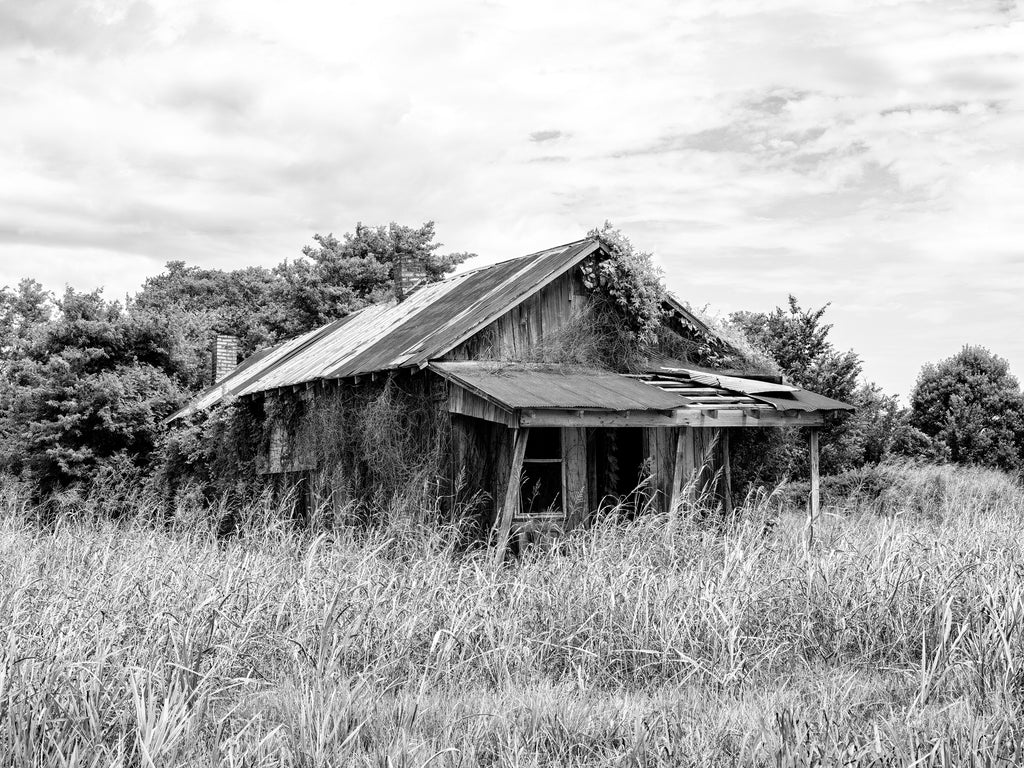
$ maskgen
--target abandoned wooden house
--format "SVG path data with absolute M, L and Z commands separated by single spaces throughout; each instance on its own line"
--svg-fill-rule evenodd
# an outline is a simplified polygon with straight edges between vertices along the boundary
M 587 262 L 608 256 L 599 241 L 586 239 L 397 292 L 401 299 L 369 306 L 328 325 L 254 354 L 236 367 L 234 340 L 221 336 L 215 350 L 216 382 L 173 418 L 184 418 L 225 401 L 246 406 L 266 427 L 255 457 L 261 474 L 305 489 L 311 503 L 337 504 L 385 485 L 416 479 L 450 502 L 475 498 L 481 533 L 494 532 L 500 544 L 584 524 L 595 510 L 609 502 L 642 495 L 646 503 L 666 510 L 695 488 L 707 492 L 727 507 L 731 503 L 729 435 L 733 430 L 785 426 L 807 427 L 813 504 L 817 505 L 817 430 L 827 412 L 852 409 L 849 405 L 783 383 L 780 377 L 710 370 L 688 360 L 655 355 L 622 373 L 581 364 L 572 349 L 595 304 L 582 272 Z M 663 296 L 661 337 L 691 345 L 722 343 L 713 331 L 671 295 Z M 376 402 L 396 421 L 393 435 L 366 415 Z M 414 478 L 409 463 L 428 472 Z

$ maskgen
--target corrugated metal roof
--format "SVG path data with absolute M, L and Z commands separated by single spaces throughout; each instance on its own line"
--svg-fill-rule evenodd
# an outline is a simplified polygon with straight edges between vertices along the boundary
M 714 377 L 703 371 L 688 372 L 680 370 L 672 374 L 652 375 L 633 375 L 548 365 L 468 361 L 431 363 L 429 368 L 469 390 L 509 408 L 550 409 L 583 409 L 615 411 L 695 409 L 736 410 L 762 409 L 784 411 L 790 410 L 807 411 L 853 410 L 853 406 L 789 385 L 778 385 L 730 376 Z M 769 395 L 746 391 L 777 386 Z
M 442 356 L 547 285 L 599 248 L 598 241 L 586 239 L 460 274 L 423 287 L 403 301 L 374 304 L 330 324 L 254 354 L 218 384 L 200 394 L 170 420 L 207 408 L 227 397 L 238 397 L 323 379 L 334 379 L 399 368 L 421 366 Z M 570 373 L 507 368 L 495 375 L 491 364 L 488 383 L 513 401 L 510 407 L 591 408 L 610 410 L 669 409 L 688 404 L 678 396 L 634 379 L 604 372 Z M 849 405 L 791 387 L 694 369 L 658 367 L 662 375 L 684 377 L 696 383 L 719 388 L 722 395 L 740 392 L 778 409 L 819 410 L 850 409 Z M 667 305 L 685 314 L 682 319 L 699 324 L 677 300 L 669 299 Z M 469 371 L 474 364 L 469 364 L 459 375 Z M 529 406 L 514 404 L 530 400 Z
M 679 407 L 684 403 L 679 397 L 631 377 L 604 371 L 569 369 L 552 366 L 485 363 L 479 362 L 431 362 L 430 369 L 468 389 L 510 408 L 563 409 L 589 409 L 615 411 L 669 410 Z
M 173 416 L 172 420 L 209 407 L 226 397 L 237 397 L 321 379 L 333 379 L 404 367 L 418 366 L 441 356 L 532 295 L 599 248 L 596 240 L 586 239 L 460 274 L 422 287 L 401 303 L 393 301 L 372 305 L 328 325 L 253 355 L 217 385 L 209 388 Z

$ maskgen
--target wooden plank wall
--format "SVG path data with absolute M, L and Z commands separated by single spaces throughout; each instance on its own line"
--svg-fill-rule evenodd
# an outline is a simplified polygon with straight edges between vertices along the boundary
M 482 490 L 483 496 L 477 498 L 481 534 L 485 534 L 493 528 L 500 503 L 507 495 L 512 459 L 513 429 L 479 419 L 453 414 L 451 444 L 452 453 L 451 482 L 454 489 L 462 471 L 462 484 L 455 500 L 465 502 Z M 724 484 L 722 480 L 723 457 L 719 428 L 646 428 L 643 433 L 643 450 L 651 476 L 651 489 L 658 511 L 667 511 L 672 497 L 678 437 L 692 442 L 692 451 L 686 445 L 682 454 L 680 489 L 707 495 L 711 505 L 723 503 Z M 592 510 L 591 505 L 601 502 L 595 495 L 598 486 L 595 430 L 583 428 L 562 428 L 563 486 L 567 529 L 586 523 Z M 700 471 L 693 489 L 686 488 L 694 473 Z
M 667 502 L 671 495 L 675 462 L 676 440 L 680 428 L 663 427 L 665 428 L 652 427 L 643 429 L 643 453 L 649 465 L 651 489 L 655 496 L 657 507 L 663 511 L 667 511 Z
M 694 442 L 695 470 L 700 473 L 695 486 L 695 492 L 699 495 L 706 496 L 709 503 L 714 504 L 722 501 L 722 472 L 723 464 L 720 428 L 693 428 Z
M 539 292 L 496 320 L 446 355 L 444 360 L 528 360 L 545 339 L 549 339 L 568 325 L 576 313 L 585 311 L 588 301 L 578 270 L 574 269 L 554 281 Z
M 459 414 L 502 424 L 506 426 L 518 426 L 518 421 L 510 410 L 504 409 L 466 389 L 454 382 L 448 382 L 448 411 L 453 414 Z
M 263 474 L 273 474 L 285 472 L 305 472 L 314 470 L 318 467 L 316 460 L 306 446 L 302 445 L 295 433 L 289 430 L 287 426 L 279 420 L 274 420 L 270 426 L 265 459 L 258 462 L 258 473 Z
M 493 526 L 497 509 L 497 500 L 503 499 L 507 484 L 496 482 L 500 476 L 502 461 L 508 461 L 510 453 L 502 448 L 503 439 L 512 431 L 503 426 L 457 414 L 452 414 L 450 481 L 456 504 L 464 504 L 472 502 L 478 505 L 480 530 L 483 535 Z M 508 466 L 503 468 L 507 475 Z
M 681 467 L 683 474 L 680 483 L 680 488 L 685 489 L 696 470 L 700 473 L 694 489 L 698 495 L 705 493 L 710 494 L 712 503 L 722 500 L 721 472 L 723 464 L 723 458 L 719 428 L 686 427 L 682 428 L 654 427 L 644 429 L 644 454 L 650 466 L 652 491 L 656 494 L 657 508 L 662 511 L 667 511 L 672 494 L 676 455 L 677 437 L 681 434 L 684 440 L 692 440 L 693 451 L 683 451 L 686 458 L 692 457 L 692 461 L 684 461 Z
M 584 522 L 590 512 L 588 480 L 587 441 L 587 430 L 583 428 L 561 428 L 562 442 L 564 508 L 566 512 L 565 528 L 568 530 Z
M 474 502 L 477 506 L 481 536 L 488 535 L 495 523 L 499 505 L 506 495 L 512 459 L 512 429 L 498 424 L 458 414 L 452 414 L 451 461 L 449 475 L 456 503 Z

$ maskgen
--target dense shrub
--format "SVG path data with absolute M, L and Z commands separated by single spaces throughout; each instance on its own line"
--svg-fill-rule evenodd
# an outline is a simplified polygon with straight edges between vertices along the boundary
M 33 484 L 39 497 L 63 493 L 117 466 L 130 473 L 156 469 L 163 479 L 187 468 L 200 475 L 199 486 L 221 492 L 227 484 L 237 491 L 251 484 L 251 460 L 242 471 L 223 471 L 234 453 L 258 450 L 258 442 L 244 449 L 227 446 L 239 438 L 239 410 L 229 407 L 208 418 L 200 417 L 180 434 L 169 437 L 165 450 L 153 453 L 162 438 L 164 420 L 210 381 L 210 336 L 215 331 L 240 336 L 243 354 L 341 317 L 372 302 L 392 297 L 395 274 L 404 265 L 431 281 L 440 279 L 471 254 L 439 252 L 432 221 L 416 228 L 393 224 L 383 227 L 356 226 L 354 234 L 315 236 L 317 246 L 304 248 L 302 259 L 284 262 L 271 270 L 252 267 L 227 272 L 169 263 L 164 273 L 148 279 L 139 293 L 125 304 L 106 300 L 100 291 L 81 293 L 69 288 L 58 301 L 33 280 L 23 280 L 15 290 L 0 288 L 0 472 L 17 474 Z M 250 423 L 244 429 L 249 436 L 257 431 Z M 170 463 L 154 468 L 154 459 Z M 210 436 L 197 436 L 206 427 Z
M 106 301 L 99 292 L 85 294 L 69 289 L 56 304 L 56 315 L 36 318 L 31 328 L 1 362 L 4 375 L 0 384 L 0 471 L 25 475 L 44 496 L 76 483 L 89 481 L 105 467 L 146 466 L 160 434 L 162 420 L 178 407 L 187 395 L 169 348 L 167 326 L 152 316 L 132 318 L 119 303 Z
M 863 512 L 886 516 L 912 514 L 941 520 L 950 516 L 961 516 L 967 509 L 972 514 L 999 514 L 1024 508 L 1024 487 L 1019 476 L 983 467 L 961 466 L 894 459 L 821 478 L 822 500 L 826 507 L 840 513 Z M 800 482 L 789 485 L 784 492 L 791 504 L 801 504 L 807 497 L 808 483 Z
M 1024 394 L 1017 379 L 1011 375 L 1007 361 L 981 347 L 965 346 L 958 354 L 934 364 L 924 365 L 911 396 L 910 424 L 932 440 L 933 447 L 928 448 L 932 453 L 945 454 L 952 461 L 965 464 L 978 464 L 1010 470 L 1019 469 L 1024 463 Z

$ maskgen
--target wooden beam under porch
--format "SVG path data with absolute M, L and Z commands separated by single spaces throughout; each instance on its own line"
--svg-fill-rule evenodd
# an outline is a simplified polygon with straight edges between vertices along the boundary
M 524 426 L 581 427 L 772 427 L 797 426 L 803 427 L 820 426 L 823 422 L 823 414 L 819 412 L 761 410 L 755 415 L 739 410 L 702 410 L 681 408 L 666 412 L 643 411 L 633 412 L 618 412 L 554 409 L 522 410 L 519 414 L 518 424 Z

